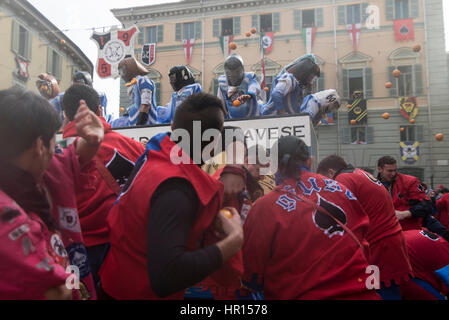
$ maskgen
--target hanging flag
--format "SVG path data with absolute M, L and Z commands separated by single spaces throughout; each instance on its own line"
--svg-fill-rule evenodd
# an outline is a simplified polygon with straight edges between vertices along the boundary
M 351 106 L 348 110 L 348 119 L 350 125 L 352 120 L 355 120 L 357 124 L 366 124 L 367 122 L 367 103 L 365 99 L 354 99 L 356 100 L 351 100 L 347 103 Z
M 189 65 L 190 65 L 195 39 L 184 39 L 183 42 L 184 51 L 186 59 L 186 64 Z
M 28 80 L 29 78 L 29 72 L 28 70 L 29 66 L 29 62 L 22 59 L 18 56 L 16 56 L 16 61 L 18 68 L 18 70 L 17 75 L 24 80 Z
M 134 42 L 133 38 L 139 33 L 138 27 L 134 26 L 129 29 L 123 30 L 119 30 L 115 27 L 106 33 L 100 33 L 94 32 L 91 38 L 96 43 L 99 50 L 97 65 L 97 72 L 100 78 L 110 78 L 108 77 L 119 78 L 118 64 L 125 58 L 130 57 L 134 57 Z
M 155 61 L 156 57 L 156 43 L 148 43 L 150 44 L 145 44 L 142 48 L 142 63 L 147 66 L 148 66 L 152 65 Z
M 269 32 L 265 33 L 261 33 L 260 37 L 261 45 L 261 50 L 262 50 L 264 55 L 265 55 L 269 54 L 272 50 L 273 49 L 273 45 L 274 33 L 272 32 Z
M 231 54 L 231 50 L 229 44 L 234 41 L 234 36 L 232 35 L 228 36 L 224 36 L 220 37 L 220 43 L 225 59 Z
M 398 42 L 400 41 L 415 40 L 414 29 L 413 19 L 405 19 L 403 20 L 395 20 L 394 22 L 396 41 Z
M 266 74 L 264 56 L 263 52 L 262 50 L 261 65 L 261 77 L 260 86 L 262 90 L 260 95 L 263 101 L 266 102 L 267 100 L 267 92 L 265 91 L 266 83 Z
M 349 24 L 347 25 L 347 29 L 349 33 L 349 35 L 353 43 L 353 50 L 354 52 L 358 51 L 359 35 L 360 37 L 361 28 L 361 24 L 359 23 L 357 24 Z
M 306 48 L 306 53 L 311 55 L 313 46 L 315 40 L 316 32 L 317 28 L 303 28 L 302 31 L 302 35 L 305 42 Z
M 406 119 L 409 120 L 415 119 L 418 114 L 418 108 L 417 101 L 416 97 L 402 97 L 400 98 L 399 99 L 399 103 L 401 115 Z
M 407 164 L 411 165 L 415 163 L 419 160 L 419 154 L 420 156 L 419 149 L 419 142 L 400 142 L 400 148 L 401 156 L 402 160 L 406 162 Z

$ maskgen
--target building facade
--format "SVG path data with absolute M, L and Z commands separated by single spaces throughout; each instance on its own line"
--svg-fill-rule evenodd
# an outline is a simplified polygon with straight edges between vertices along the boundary
M 237 45 L 235 52 L 243 57 L 246 71 L 261 73 L 260 32 L 273 32 L 273 49 L 264 58 L 267 87 L 284 66 L 296 58 L 307 53 L 308 47 L 315 56 L 321 68 L 321 76 L 316 86 L 317 90 L 336 88 L 345 101 L 335 118 L 334 125 L 318 126 L 319 159 L 331 154 L 340 154 L 354 165 L 375 172 L 378 158 L 389 154 L 397 158 L 401 172 L 412 174 L 433 185 L 449 183 L 449 140 L 435 141 L 435 134 L 442 133 L 449 137 L 446 121 L 448 117 L 448 103 L 444 96 L 449 90 L 447 73 L 448 63 L 445 47 L 442 0 L 377 0 L 363 1 L 329 0 L 298 1 L 288 0 L 229 1 L 207 0 L 191 0 L 177 3 L 112 10 L 113 14 L 127 27 L 136 23 L 141 32 L 136 43 L 136 56 L 140 59 L 142 46 L 147 43 L 156 43 L 156 60 L 150 67 L 150 76 L 157 84 L 159 105 L 169 102 L 172 91 L 167 73 L 172 66 L 186 64 L 183 40 L 194 39 L 190 67 L 205 92 L 216 93 L 218 77 L 223 74 L 223 64 L 226 54 L 220 45 L 222 37 L 231 36 Z M 348 102 L 352 102 L 353 94 L 361 91 L 366 105 L 366 117 L 354 124 L 350 123 L 352 109 L 345 108 Z M 400 97 L 411 98 L 419 108 L 413 124 L 400 113 Z M 253 27 L 257 29 L 257 35 L 246 36 Z M 126 91 L 122 90 L 123 106 L 127 103 Z M 395 69 L 402 71 L 399 78 L 392 76 Z M 390 115 L 388 120 L 381 116 L 386 113 Z M 386 82 L 391 82 L 391 88 L 386 88 Z M 415 45 L 420 45 L 422 49 L 418 52 Z
M 5 89 L 15 85 L 19 85 L 30 90 L 37 92 L 35 83 L 40 73 L 46 72 L 55 76 L 62 90 L 66 89 L 71 85 L 72 75 L 77 71 L 86 71 L 92 74 L 93 70 L 93 65 L 84 53 L 67 37 L 35 8 L 25 0 L 0 0 L 0 30 L 2 30 L 2 42 L 5 46 L 0 51 L 1 62 L 0 69 L 2 76 L 0 80 L 0 89 Z

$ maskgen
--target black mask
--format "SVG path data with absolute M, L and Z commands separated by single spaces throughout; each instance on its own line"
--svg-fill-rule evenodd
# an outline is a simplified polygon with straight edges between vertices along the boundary
M 174 91 L 176 91 L 176 92 L 180 90 L 184 87 L 195 83 L 195 80 L 193 75 L 187 67 L 183 66 L 176 66 L 171 69 L 169 73 L 170 83 Z
M 224 64 L 224 68 L 227 79 L 228 84 L 229 86 L 238 87 L 242 82 L 244 78 L 244 70 L 243 61 L 241 57 L 239 55 L 233 54 L 227 58 Z

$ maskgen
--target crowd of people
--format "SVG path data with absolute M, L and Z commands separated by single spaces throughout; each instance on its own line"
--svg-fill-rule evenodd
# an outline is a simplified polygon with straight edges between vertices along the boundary
M 378 160 L 378 177 L 351 165 L 338 155 L 327 156 L 313 173 L 311 155 L 304 141 L 294 136 L 280 137 L 269 153 L 279 166 L 266 184 L 261 173 L 267 151 L 259 145 L 248 148 L 243 131 L 236 127 L 226 127 L 224 120 L 270 114 L 308 113 L 315 123 L 327 113 L 337 110 L 341 101 L 334 89 L 311 94 L 311 85 L 320 72 L 312 56 L 304 56 L 291 63 L 275 80 L 269 101 L 264 105 L 260 98 L 262 91 L 253 73 L 245 73 L 241 57 L 232 54 L 225 62 L 225 74 L 220 80 L 218 97 L 203 93 L 186 66 L 178 66 L 171 69 L 169 78 L 175 92 L 166 107 L 155 105 L 155 85 L 146 75 L 146 69 L 132 57 L 120 62 L 120 74 L 128 84 L 131 101 L 127 114 L 111 124 L 105 117 L 105 103 L 86 74 L 77 74 L 72 85 L 61 95 L 51 76 L 43 74 L 37 84 L 42 97 L 17 87 L 0 91 L 0 261 L 0 299 L 40 299 L 127 300 L 131 299 L 304 300 L 344 299 L 369 300 L 429 299 L 445 300 L 449 292 L 449 195 L 437 199 L 417 178 L 399 173 L 396 160 L 387 155 Z M 153 124 L 170 123 L 173 131 L 153 136 L 145 146 L 114 131 L 112 127 Z M 232 158 L 213 168 L 205 162 L 213 156 L 209 144 L 199 139 L 210 130 L 216 133 L 212 140 L 220 158 Z M 56 144 L 55 134 L 62 128 L 65 149 Z M 178 129 L 188 133 L 189 143 L 175 133 Z M 194 135 L 195 122 L 201 122 L 201 135 Z M 232 141 L 222 138 L 227 129 L 234 133 Z M 63 118 L 52 100 L 59 97 Z M 200 164 L 193 161 L 197 153 L 202 155 Z M 174 155 L 183 162 L 173 162 Z

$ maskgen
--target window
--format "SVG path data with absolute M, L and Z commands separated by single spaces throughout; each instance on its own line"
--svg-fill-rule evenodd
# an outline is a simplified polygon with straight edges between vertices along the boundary
M 424 139 L 424 127 L 421 125 L 405 125 L 407 126 L 402 126 L 400 127 L 405 129 L 401 130 L 400 139 L 400 141 L 418 141 L 422 142 Z
M 410 18 L 409 7 L 409 0 L 395 0 L 395 4 L 394 2 L 395 8 L 395 19 L 406 19 Z
M 412 66 L 401 66 L 397 68 L 401 71 L 401 75 L 398 79 L 398 92 L 399 96 L 411 96 L 413 93 L 413 81 Z
M 363 91 L 364 86 L 363 79 L 363 69 L 354 69 L 352 70 L 348 70 L 349 90 L 349 96 L 352 97 L 353 93 L 357 91 Z
M 260 15 L 260 31 L 263 32 L 271 32 L 273 31 L 272 22 L 272 14 L 267 14 L 263 15 Z
M 257 29 L 261 32 L 279 32 L 280 30 L 280 13 L 275 13 L 271 14 L 257 15 L 252 15 L 252 24 L 251 26 Z
M 359 62 L 354 62 L 347 58 L 343 58 L 343 59 L 339 61 L 343 64 L 342 76 L 343 80 L 342 91 L 344 99 L 350 99 L 355 91 L 362 91 L 365 99 L 373 98 L 373 73 L 372 68 L 368 67 L 363 68 L 359 67 L 357 68 L 356 66 L 363 64 Z M 368 65 L 370 60 L 367 58 L 360 57 L 360 54 L 356 53 L 355 55 L 359 58 L 368 59 L 362 63 Z
M 146 27 L 145 30 L 145 39 L 146 43 L 156 43 L 157 41 L 157 27 L 155 26 L 151 26 L 153 27 Z
M 53 75 L 56 79 L 61 80 L 62 74 L 62 59 L 60 55 L 54 50 L 52 48 L 48 48 L 47 55 L 47 73 Z
M 21 57 L 29 61 L 31 60 L 31 35 L 29 31 L 21 25 L 14 21 L 13 22 L 12 47 L 12 51 Z
M 183 26 L 183 39 L 194 39 L 195 37 L 195 30 L 194 23 L 192 22 L 190 23 L 184 23 Z
M 366 127 L 351 127 L 351 144 L 367 144 L 366 133 Z
M 176 23 L 175 39 L 178 41 L 190 39 L 200 39 L 202 36 L 202 25 L 201 21 L 197 21 L 193 22 L 181 23 Z
M 221 34 L 222 36 L 226 36 L 233 35 L 233 18 L 227 18 L 221 20 L 222 30 Z
M 356 24 L 361 23 L 361 8 L 360 4 L 356 4 L 354 5 L 350 5 L 346 6 L 346 24 Z
M 311 10 L 303 10 L 302 13 L 302 27 L 305 28 L 314 27 L 316 26 L 315 21 L 315 10 L 313 9 Z

